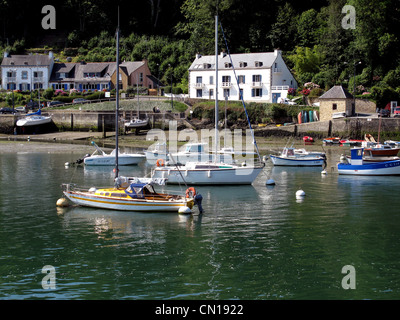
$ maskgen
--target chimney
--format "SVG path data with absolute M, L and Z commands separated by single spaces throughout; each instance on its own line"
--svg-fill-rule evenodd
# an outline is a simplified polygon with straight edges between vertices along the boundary
M 197 53 L 196 55 L 196 59 L 200 59 L 202 57 L 201 54 Z
M 54 55 L 52 51 L 49 51 L 49 58 L 52 59 L 54 58 Z
M 278 49 L 274 49 L 274 56 L 276 56 L 281 55 L 282 51 L 280 49 L 279 51 L 279 47 Z
M 224 58 L 227 54 L 226 55 L 225 51 L 222 51 L 220 54 L 220 58 Z
M 3 56 L 5 58 L 9 57 L 9 53 L 6 51 L 4 51 Z

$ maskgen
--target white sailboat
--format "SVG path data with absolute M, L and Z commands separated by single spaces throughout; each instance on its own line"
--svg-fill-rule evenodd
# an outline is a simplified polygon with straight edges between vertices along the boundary
M 63 184 L 63 193 L 68 200 L 77 205 L 85 206 L 104 209 L 130 211 L 154 211 L 161 212 L 170 211 L 181 212 L 182 208 L 186 214 L 193 206 L 195 201 L 196 191 L 192 188 L 188 188 L 186 194 L 182 195 L 158 193 L 154 190 L 153 186 L 156 182 L 155 178 L 148 181 L 142 181 L 135 179 L 118 176 L 119 155 L 117 151 L 115 154 L 115 175 L 114 186 L 103 188 L 92 187 L 88 188 L 82 188 L 72 184 Z M 116 137 L 116 150 L 118 150 L 118 127 L 119 105 L 119 89 L 117 84 L 116 89 L 116 115 L 115 119 Z M 116 79 L 119 79 L 119 27 L 117 27 L 117 70 Z M 64 199 L 58 199 L 57 204 L 64 205 Z M 199 201 L 197 203 L 200 209 Z
M 152 170 L 152 178 L 166 179 L 167 184 L 177 184 L 186 183 L 194 185 L 235 184 L 252 184 L 264 167 L 259 155 L 259 165 L 239 165 L 231 163 L 230 164 L 219 162 L 215 155 L 218 155 L 218 90 L 216 90 L 215 99 L 215 151 L 213 161 L 199 161 L 193 162 L 189 161 L 183 166 L 173 165 L 175 166 L 165 166 L 161 165 Z M 218 15 L 215 18 L 215 52 L 216 88 L 218 88 Z M 255 141 L 253 136 L 254 144 Z

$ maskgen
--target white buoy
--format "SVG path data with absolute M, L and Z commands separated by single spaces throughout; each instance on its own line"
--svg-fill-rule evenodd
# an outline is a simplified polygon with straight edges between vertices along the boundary
M 326 175 L 328 173 L 326 172 L 328 171 L 325 170 L 321 171 L 322 176 L 323 175 Z
M 68 162 L 67 161 L 64 165 L 66 166 L 64 167 L 69 167 L 70 163 Z
M 296 198 L 299 199 L 303 199 L 301 198 L 305 197 L 306 193 L 302 190 L 298 190 L 296 193 Z
M 268 160 L 268 156 L 264 155 L 262 159 L 264 161 L 262 162 L 267 162 Z
M 182 207 L 180 207 L 178 211 L 179 214 L 190 214 L 192 212 L 190 208 L 186 206 Z
M 69 203 L 67 199 L 65 198 L 60 198 L 59 200 L 58 198 L 56 205 L 59 207 L 68 207 L 69 205 Z
M 266 185 L 275 185 L 275 181 L 273 179 L 269 179 L 266 181 Z

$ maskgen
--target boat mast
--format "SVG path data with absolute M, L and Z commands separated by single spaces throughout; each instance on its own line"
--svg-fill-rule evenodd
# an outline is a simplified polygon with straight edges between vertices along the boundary
M 215 84 L 215 151 L 214 162 L 217 162 L 218 142 L 218 136 L 219 138 L 218 131 L 218 15 L 216 15 L 215 18 L 215 71 L 216 75 Z
M 115 178 L 118 178 L 119 173 L 117 172 L 119 171 L 118 164 L 118 159 L 119 147 L 118 142 L 119 120 L 119 69 L 119 6 L 118 9 L 118 22 L 116 34 L 116 104 L 115 125 L 116 144 L 115 161 Z

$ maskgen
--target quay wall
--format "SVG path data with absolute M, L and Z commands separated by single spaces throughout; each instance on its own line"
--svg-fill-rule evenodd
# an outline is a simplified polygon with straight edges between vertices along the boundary
M 276 127 L 268 127 L 256 130 L 256 135 L 261 136 L 298 136 L 296 137 L 310 136 L 317 138 L 334 137 L 332 136 L 345 137 L 355 139 L 363 139 L 365 134 L 368 133 L 377 136 L 379 131 L 383 134 L 394 136 L 400 135 L 400 118 L 381 118 L 381 122 L 379 118 L 355 117 L 353 118 L 335 119 L 331 120 L 314 122 Z

